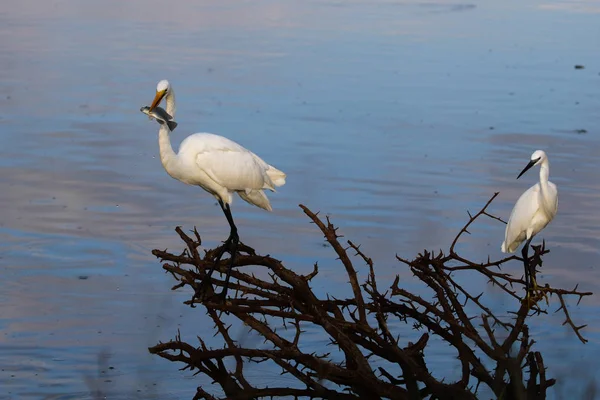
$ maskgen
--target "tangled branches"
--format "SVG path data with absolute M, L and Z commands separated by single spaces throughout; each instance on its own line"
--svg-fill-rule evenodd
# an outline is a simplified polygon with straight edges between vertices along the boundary
M 187 248 L 179 255 L 157 250 L 152 253 L 165 262 L 163 266 L 178 282 L 173 289 L 190 286 L 195 295 L 185 303 L 193 306 L 202 303 L 224 344 L 221 348 L 210 348 L 201 337 L 198 348 L 183 341 L 178 335 L 174 340 L 151 347 L 150 352 L 172 361 L 184 363 L 183 369 L 195 370 L 211 379 L 229 399 L 249 399 L 283 396 L 334 399 L 423 399 L 476 399 L 482 392 L 503 399 L 543 399 L 555 380 L 547 378 L 542 355 L 533 349 L 526 320 L 546 311 L 536 297 L 532 302 L 521 299 L 516 290 L 525 284 L 524 280 L 501 271 L 500 267 L 510 261 L 522 259 L 516 256 L 476 264 L 457 252 L 455 245 L 481 215 L 498 219 L 486 211 L 497 192 L 478 213 L 473 215 L 457 235 L 446 254 L 424 251 L 413 260 L 397 259 L 406 264 L 424 288 L 417 294 L 402 287 L 398 275 L 386 291 L 380 291 L 373 262 L 350 240 L 343 244 L 329 217 L 324 220 L 301 204 L 302 210 L 321 231 L 345 268 L 353 296 L 343 299 L 319 298 L 309 285 L 318 275 L 317 264 L 309 275 L 297 274 L 272 257 L 258 255 L 253 249 L 240 244 L 230 287 L 236 296 L 223 303 L 209 299 L 202 302 L 196 296 L 219 248 L 199 254 L 200 236 L 195 230 L 193 238 L 176 229 Z M 502 317 L 492 310 L 485 292 L 475 295 L 460 284 L 460 274 L 481 275 L 511 298 L 516 309 Z M 433 335 L 453 348 L 461 367 L 454 381 L 435 375 L 424 353 Z M 271 363 L 293 377 L 295 385 L 267 386 L 249 381 L 243 371 L 248 363 Z M 221 312 L 232 316 L 265 339 L 268 348 L 248 348 L 233 340 Z M 545 293 L 557 297 L 568 324 L 582 342 L 586 341 L 568 313 L 565 296 L 584 297 L 591 293 L 547 287 Z M 334 351 L 310 351 L 302 339 L 307 327 L 319 327 L 329 339 Z M 535 272 L 548 250 L 543 245 L 535 247 L 529 262 Z M 351 252 L 367 265 L 368 271 L 366 282 L 360 283 Z M 258 266 L 268 270 L 268 280 L 244 271 L 246 266 Z M 203 387 L 198 387 L 195 399 L 217 399 Z M 225 273 L 229 260 L 222 260 L 216 269 Z M 212 286 L 224 286 L 224 280 L 211 278 Z M 285 329 L 274 328 L 281 320 Z M 230 359 L 236 367 L 225 367 Z

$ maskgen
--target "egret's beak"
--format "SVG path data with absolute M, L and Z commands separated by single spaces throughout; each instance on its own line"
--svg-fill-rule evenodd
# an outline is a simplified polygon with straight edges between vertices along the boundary
M 519 179 L 522 175 L 536 164 L 539 160 L 539 158 L 535 160 L 531 160 L 527 165 L 521 172 L 518 176 L 517 179 Z
M 150 112 L 161 102 L 163 98 L 166 94 L 166 90 L 162 90 L 164 91 L 157 91 L 154 99 L 148 111 L 149 112 Z

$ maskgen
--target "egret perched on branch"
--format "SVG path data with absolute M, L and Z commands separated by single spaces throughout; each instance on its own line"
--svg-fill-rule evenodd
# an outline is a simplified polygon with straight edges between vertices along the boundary
M 549 181 L 549 162 L 546 153 L 541 150 L 536 150 L 532 155 L 530 161 L 517 177 L 517 179 L 535 165 L 540 165 L 540 181 L 531 187 L 520 196 L 511 213 L 505 232 L 505 239 L 501 247 L 503 253 L 513 253 L 523 241 L 527 241 L 522 250 L 525 267 L 525 276 L 527 297 L 529 293 L 529 279 L 530 275 L 534 290 L 538 287 L 534 274 L 530 273 L 527 253 L 530 243 L 534 236 L 547 226 L 557 213 L 558 203 L 558 195 L 556 185 Z
M 230 234 L 221 252 L 217 256 L 205 279 L 209 279 L 220 260 L 226 248 L 231 255 L 229 268 L 221 295 L 224 300 L 227 292 L 231 271 L 236 255 L 239 238 L 230 209 L 234 192 L 247 202 L 271 212 L 271 205 L 263 190 L 275 191 L 275 187 L 285 185 L 286 174 L 265 162 L 255 154 L 235 142 L 224 137 L 208 133 L 196 133 L 189 136 L 181 143 L 178 154 L 174 152 L 169 137 L 170 131 L 167 124 L 161 124 L 159 131 L 159 146 L 162 165 L 170 176 L 184 183 L 201 187 L 216 198 L 230 226 Z M 148 111 L 150 112 L 161 103 L 162 99 L 166 98 L 166 112 L 174 119 L 176 107 L 173 89 L 167 80 L 161 80 L 157 85 L 155 97 Z

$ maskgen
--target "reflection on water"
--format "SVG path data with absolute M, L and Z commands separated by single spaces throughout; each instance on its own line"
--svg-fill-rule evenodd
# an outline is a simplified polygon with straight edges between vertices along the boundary
M 0 15 L 0 131 L 4 144 L 0 161 L 0 256 L 2 271 L 0 333 L 0 398 L 82 398 L 95 391 L 117 398 L 190 398 L 200 380 L 145 352 L 147 346 L 172 337 L 178 328 L 191 340 L 206 328 L 204 316 L 180 305 L 186 294 L 169 291 L 172 282 L 149 253 L 152 248 L 180 248 L 172 228 L 198 226 L 208 247 L 227 237 L 227 225 L 213 199 L 198 189 L 184 186 L 166 176 L 157 157 L 157 126 L 137 111 L 151 100 L 156 81 L 168 77 L 178 94 L 178 128 L 172 137 L 175 142 L 200 129 L 234 138 L 289 174 L 287 184 L 270 197 L 275 210 L 271 215 L 237 200 L 233 208 L 243 241 L 282 260 L 299 271 L 308 271 L 318 259 L 323 278 L 316 285 L 321 294 L 341 289 L 325 286 L 329 280 L 345 281 L 332 254 L 296 204 L 330 213 L 345 235 L 360 244 L 376 261 L 381 279 L 410 274 L 393 259 L 396 253 L 409 257 L 422 248 L 445 248 L 465 220 L 467 211 L 481 206 L 495 190 L 501 192 L 491 211 L 506 217 L 519 194 L 536 181 L 534 172 L 515 180 L 533 150 L 543 147 L 551 158 L 551 180 L 559 186 L 560 213 L 543 234 L 552 252 L 545 261 L 543 279 L 598 292 L 600 277 L 597 268 L 599 240 L 597 153 L 600 116 L 597 5 L 593 1 L 484 2 L 340 1 L 173 2 L 166 14 L 160 1 L 92 2 L 30 0 L 6 4 Z M 572 313 L 589 324 L 584 348 L 554 315 L 537 319 L 534 329 L 552 374 L 566 379 L 555 395 L 566 392 L 597 377 L 594 361 L 600 356 L 598 302 L 594 296 Z M 499 256 L 504 226 L 483 220 L 463 249 L 474 257 Z M 441 368 L 452 362 L 441 346 L 434 356 Z M 314 333 L 315 348 L 323 339 Z

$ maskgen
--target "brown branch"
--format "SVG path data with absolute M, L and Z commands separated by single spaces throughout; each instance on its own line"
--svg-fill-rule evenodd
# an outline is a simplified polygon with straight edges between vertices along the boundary
M 214 308 L 212 309 L 209 308 L 207 311 L 210 316 L 215 323 L 219 333 L 224 340 L 228 348 L 233 349 L 237 348 L 237 347 L 232 339 L 229 334 L 228 329 L 224 324 L 217 314 Z M 236 363 L 236 367 L 233 375 L 245 390 L 253 388 L 245 378 L 243 374 L 243 366 L 244 364 L 242 358 L 238 355 L 234 355 Z
M 464 233 L 468 233 L 468 228 L 479 216 L 483 214 L 488 215 L 486 212 L 487 207 L 491 204 L 494 199 L 498 196 L 499 192 L 495 192 L 493 196 L 489 199 L 482 209 L 476 214 L 472 216 L 469 212 L 470 220 L 467 222 L 456 236 L 452 243 L 450 247 L 449 253 L 454 255 L 455 251 L 454 248 L 460 238 Z
M 557 293 L 561 306 L 557 311 L 563 310 L 566 318 L 562 325 L 568 324 L 572 329 L 581 342 L 585 344 L 589 341 L 580 334 L 580 330 L 586 327 L 587 325 L 576 326 L 573 322 L 568 311 L 566 304 L 563 297 L 563 293 Z M 586 293 L 581 295 L 587 295 Z
M 319 219 L 317 215 L 312 212 L 306 207 L 303 205 L 299 205 L 304 212 L 319 228 L 325 236 L 326 239 L 335 250 L 343 264 L 346 270 L 356 299 L 358 303 L 358 310 L 361 322 L 366 323 L 366 316 L 363 297 L 355 270 L 346 252 L 338 241 L 337 229 L 330 222 L 327 216 L 327 226 Z
M 482 216 L 504 222 L 486 210 L 496 197 L 496 192 L 480 211 L 472 215 L 453 240 L 447 253 L 423 251 L 412 260 L 396 257 L 408 267 L 420 284 L 420 289 L 410 291 L 400 285 L 399 274 L 383 293 L 379 291 L 374 261 L 361 250 L 359 245 L 348 239 L 346 248 L 340 243 L 337 229 L 328 218 L 323 219 L 301 204 L 302 210 L 319 229 L 333 249 L 347 273 L 351 295 L 346 298 L 319 297 L 308 284 L 319 277 L 317 262 L 310 274 L 300 275 L 289 269 L 279 260 L 258 254 L 251 248 L 242 244 L 234 262 L 230 284 L 233 294 L 225 303 L 214 297 L 201 301 L 194 295 L 184 303 L 205 307 L 223 344 L 223 348 L 208 348 L 201 337 L 198 348 L 182 342 L 178 334 L 174 341 L 158 344 L 148 350 L 166 359 L 184 364 L 184 368 L 205 375 L 231 399 L 252 399 L 271 396 L 334 399 L 428 398 L 451 399 L 476 399 L 480 384 L 486 386 L 499 398 L 545 398 L 547 389 L 556 381 L 547 377 L 541 353 L 531 351 L 535 342 L 529 335 L 527 321 L 546 310 L 537 303 L 539 296 L 528 302 L 516 291 L 526 284 L 523 279 L 502 271 L 502 267 L 512 261 L 524 261 L 513 255 L 502 259 L 474 262 L 456 252 L 455 247 L 462 236 L 469 232 L 475 221 Z M 201 238 L 195 230 L 189 235 L 177 227 L 177 232 L 185 246 L 181 254 L 154 249 L 153 254 L 164 262 L 163 269 L 178 281 L 173 290 L 189 286 L 195 295 L 213 263 L 214 256 L 226 249 L 222 246 L 199 253 Z M 461 370 L 460 376 L 454 383 L 433 375 L 424 358 L 431 334 L 457 350 Z M 474 293 L 461 285 L 460 277 L 483 275 L 512 301 L 507 317 L 494 314 L 485 291 Z M 297 384 L 290 387 L 263 387 L 246 379 L 243 371 L 247 364 L 265 362 L 289 375 Z M 224 312 L 265 339 L 265 348 L 244 348 L 232 339 L 222 316 Z M 564 299 L 569 296 L 581 298 L 592 293 L 547 286 L 545 292 L 558 297 L 568 325 L 585 344 L 580 332 L 585 327 L 573 324 Z M 329 340 L 329 346 L 318 352 L 308 352 L 305 334 L 317 332 Z M 365 281 L 361 283 L 347 250 L 351 248 L 369 269 Z M 529 261 L 533 271 L 540 267 L 547 251 L 543 245 L 534 247 L 534 254 Z M 398 324 L 408 324 L 420 333 L 417 343 L 408 342 Z M 209 280 L 213 287 L 224 286 L 223 277 L 215 273 Z M 199 387 L 194 398 L 215 399 L 214 395 Z M 226 273 L 230 260 L 221 260 L 215 272 Z M 264 268 L 260 278 L 249 272 L 248 266 Z M 529 368 L 529 379 L 525 379 L 525 367 Z

